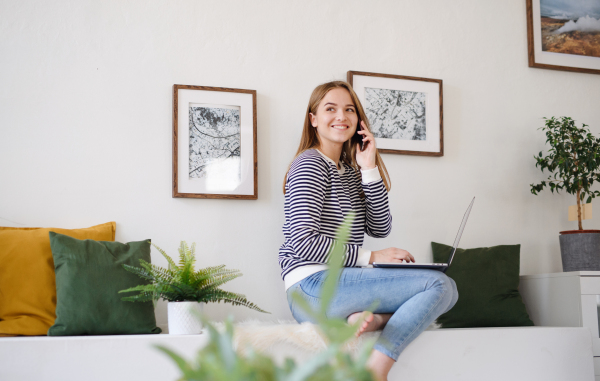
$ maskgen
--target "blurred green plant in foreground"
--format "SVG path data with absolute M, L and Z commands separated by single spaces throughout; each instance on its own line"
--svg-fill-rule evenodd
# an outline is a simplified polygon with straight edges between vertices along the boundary
M 338 230 L 336 239 L 329 256 L 329 273 L 322 290 L 320 309 L 315 311 L 298 293 L 293 295 L 295 302 L 318 323 L 319 328 L 326 338 L 328 345 L 326 349 L 302 364 L 296 364 L 294 360 L 288 358 L 282 366 L 277 365 L 271 358 L 250 349 L 247 356 L 242 356 L 235 352 L 233 341 L 233 325 L 231 317 L 226 321 L 224 333 L 219 332 L 205 317 L 201 318 L 210 335 L 210 342 L 198 352 L 194 360 L 188 361 L 173 351 L 163 346 L 156 346 L 174 360 L 183 374 L 180 380 L 193 381 L 303 381 L 326 381 L 339 380 L 372 381 L 376 379 L 367 368 L 366 363 L 374 345 L 374 340 L 367 341 L 360 350 L 358 356 L 354 358 L 342 349 L 344 343 L 353 338 L 363 320 L 361 319 L 353 325 L 348 325 L 345 319 L 328 318 L 326 314 L 327 309 L 337 289 L 337 284 L 344 260 L 344 243 L 348 241 L 349 234 L 354 215 L 349 215 Z

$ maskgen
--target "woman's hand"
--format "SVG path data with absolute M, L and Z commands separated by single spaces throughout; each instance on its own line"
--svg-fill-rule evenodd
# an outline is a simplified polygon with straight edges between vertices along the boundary
M 388 248 L 382 250 L 376 251 L 372 251 L 371 256 L 369 263 L 370 265 L 374 262 L 395 263 L 401 263 L 404 261 L 407 263 L 411 262 L 415 262 L 414 257 L 407 251 L 402 249 L 394 248 Z
M 361 145 L 357 143 L 356 156 L 356 163 L 360 166 L 362 170 L 366 170 L 370 169 L 375 168 L 376 164 L 376 154 L 377 150 L 375 142 L 375 138 L 371 132 L 367 130 L 366 125 L 362 120 L 361 123 L 362 129 L 356 132 L 363 137 L 362 141 L 362 145 L 365 147 L 364 151 L 360 151 Z

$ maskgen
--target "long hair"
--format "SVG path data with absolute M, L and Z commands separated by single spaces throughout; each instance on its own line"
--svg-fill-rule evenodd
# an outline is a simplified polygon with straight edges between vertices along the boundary
M 349 83 L 342 81 L 332 81 L 318 86 L 314 89 L 310 98 L 306 113 L 301 140 L 296 154 L 293 160 L 306 150 L 320 147 L 320 140 L 316 128 L 312 126 L 310 118 L 311 113 L 316 115 L 319 105 L 322 100 L 329 91 L 335 88 L 342 88 L 348 91 L 358 113 L 359 121 L 363 121 L 366 125 L 366 127 L 370 132 L 370 125 L 363 108 L 356 94 Z M 341 161 L 353 168 L 361 177 L 360 168 L 356 161 L 356 143 L 352 143 L 352 139 L 350 139 L 343 144 Z M 391 188 L 391 182 L 387 170 L 379 153 L 380 152 L 376 152 L 376 164 L 388 193 Z M 285 195 L 285 186 L 289 170 L 289 166 L 283 181 L 283 192 Z

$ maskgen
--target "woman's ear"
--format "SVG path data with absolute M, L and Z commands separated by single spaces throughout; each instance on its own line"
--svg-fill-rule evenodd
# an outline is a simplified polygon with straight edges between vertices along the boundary
M 311 113 L 309 113 L 309 116 L 311 121 L 311 125 L 316 128 L 317 126 L 317 119 L 316 115 L 315 115 Z

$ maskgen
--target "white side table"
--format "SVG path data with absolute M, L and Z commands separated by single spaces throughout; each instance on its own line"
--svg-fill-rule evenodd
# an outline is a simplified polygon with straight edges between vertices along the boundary
M 596 381 L 600 381 L 600 333 L 599 329 L 600 321 L 599 315 L 600 295 L 600 271 L 582 271 L 574 272 L 527 275 L 520 276 L 520 291 L 530 317 L 536 326 L 587 327 L 591 333 L 593 348 L 595 376 Z

